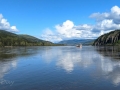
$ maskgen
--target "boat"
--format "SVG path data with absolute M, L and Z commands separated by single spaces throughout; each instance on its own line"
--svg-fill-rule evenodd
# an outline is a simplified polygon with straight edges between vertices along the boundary
M 78 44 L 80 45 L 76 45 L 76 47 L 80 47 L 81 49 L 82 45 L 83 44 Z

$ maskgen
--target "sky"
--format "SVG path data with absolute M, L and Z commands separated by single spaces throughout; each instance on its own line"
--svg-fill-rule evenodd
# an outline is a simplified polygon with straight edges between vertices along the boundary
M 50 41 L 54 42 L 58 42 L 62 40 L 75 39 L 94 39 L 105 33 L 107 33 L 111 31 L 116 29 L 120 29 L 120 0 L 0 0 L 0 29 L 5 30 L 19 34 L 28 34 L 37 37 L 41 39 Z

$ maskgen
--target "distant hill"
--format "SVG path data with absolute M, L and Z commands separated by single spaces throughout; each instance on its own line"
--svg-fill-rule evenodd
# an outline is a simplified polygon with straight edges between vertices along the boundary
M 120 30 L 114 30 L 116 31 L 112 31 L 106 34 L 102 35 L 96 39 L 94 43 L 92 44 L 96 46 L 110 45 L 120 45 Z
M 0 46 L 47 46 L 56 45 L 54 43 L 47 41 L 42 40 L 32 36 L 28 35 L 20 34 L 22 35 L 15 34 L 4 30 L 0 30 Z
M 82 43 L 80 44 L 87 45 L 92 45 L 94 41 L 94 39 L 74 39 L 70 40 L 66 40 L 58 42 L 58 44 L 73 45 L 76 45 Z

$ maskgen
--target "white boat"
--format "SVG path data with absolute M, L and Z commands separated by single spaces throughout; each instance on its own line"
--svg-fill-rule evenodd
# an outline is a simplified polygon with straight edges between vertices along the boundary
M 82 45 L 83 44 L 78 44 L 80 45 L 76 45 L 76 47 L 80 47 L 81 49 Z

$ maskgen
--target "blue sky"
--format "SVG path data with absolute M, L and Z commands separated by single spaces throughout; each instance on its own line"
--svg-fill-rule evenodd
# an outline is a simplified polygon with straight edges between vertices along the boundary
M 119 29 L 119 21 L 120 21 L 119 16 L 120 4 L 120 0 L 0 0 L 0 29 L 6 29 L 13 32 L 14 31 L 19 31 L 18 34 L 29 34 L 43 39 L 52 41 L 54 42 L 66 39 L 76 39 L 91 38 L 95 38 L 100 35 L 115 29 Z M 105 17 L 105 13 L 109 14 L 109 16 Z M 119 18 L 112 17 L 115 16 Z M 110 24 L 109 26 L 105 26 L 109 24 Z M 114 9 L 113 11 L 110 9 Z M 118 23 L 114 23 L 117 21 Z M 116 11 L 115 13 L 113 12 Z M 100 20 L 98 19 L 101 18 Z M 112 26 L 111 28 L 110 25 Z

